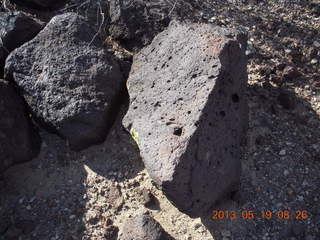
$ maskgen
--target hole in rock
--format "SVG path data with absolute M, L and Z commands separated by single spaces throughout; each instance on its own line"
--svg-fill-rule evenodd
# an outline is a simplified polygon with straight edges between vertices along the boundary
M 239 94 L 232 94 L 232 100 L 234 103 L 238 103 L 240 100 L 239 96 L 237 95 Z
M 225 111 L 220 111 L 220 115 L 221 117 L 225 117 L 226 115 Z
M 156 102 L 154 106 L 155 107 L 161 107 L 161 103 L 160 102 Z
M 182 134 L 182 128 L 180 127 L 175 127 L 174 130 L 173 134 L 177 136 L 181 136 Z

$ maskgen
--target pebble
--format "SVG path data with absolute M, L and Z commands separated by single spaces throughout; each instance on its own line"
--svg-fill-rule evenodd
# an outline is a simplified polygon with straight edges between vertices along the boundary
M 304 199 L 304 197 L 299 195 L 298 197 L 297 195 L 298 201 L 303 201 Z
M 221 233 L 222 236 L 225 237 L 231 237 L 231 232 L 228 230 L 222 230 Z
M 320 47 L 320 42 L 316 41 L 315 42 L 314 40 L 313 45 L 318 48 Z
M 302 184 L 303 188 L 304 187 L 308 185 L 308 183 L 305 179 Z
M 289 175 L 289 171 L 287 170 L 288 169 L 284 170 L 283 174 L 285 175 L 283 176 L 288 176 Z
M 290 49 L 285 49 L 285 53 L 287 54 L 289 54 L 293 51 Z
M 201 227 L 201 224 L 200 223 L 196 223 L 195 222 L 194 227 L 195 230 Z
M 286 155 L 286 150 L 284 149 L 280 151 L 279 154 L 279 155 L 283 156 Z
M 314 59 L 311 60 L 311 64 L 317 64 L 318 62 L 318 60 L 314 58 Z

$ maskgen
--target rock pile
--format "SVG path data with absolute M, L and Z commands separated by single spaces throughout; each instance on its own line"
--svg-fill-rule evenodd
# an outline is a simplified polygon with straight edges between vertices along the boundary
M 184 16 L 189 19 L 196 20 L 195 12 L 187 10 L 193 7 L 189 1 L 176 3 L 173 7 L 161 0 L 153 2 L 117 0 L 107 5 L 94 4 L 92 9 L 101 10 L 101 17 L 108 8 L 109 15 L 105 17 L 109 31 L 100 30 L 98 24 L 102 19 L 81 16 L 75 13 L 67 13 L 53 17 L 40 32 L 41 25 L 21 14 L 0 16 L 0 23 L 4 21 L 6 32 L 3 36 L 4 46 L 8 48 L 8 52 L 2 54 L 2 61 L 6 60 L 4 71 L 4 79 L 10 83 L 1 82 L 2 89 L 13 101 L 3 100 L 1 111 L 5 113 L 7 117 L 3 119 L 3 126 L 8 126 L 9 131 L 3 130 L 4 134 L 0 140 L 12 139 L 13 144 L 4 145 L 0 168 L 4 169 L 13 163 L 27 160 L 36 155 L 35 133 L 30 122 L 29 115 L 42 127 L 66 139 L 71 149 L 80 151 L 104 140 L 118 112 L 125 90 L 126 78 L 130 99 L 130 107 L 122 123 L 139 145 L 143 161 L 153 180 L 161 187 L 168 198 L 183 212 L 193 217 L 201 216 L 211 207 L 234 194 L 238 189 L 240 178 L 240 145 L 246 131 L 248 114 L 245 94 L 247 81 L 246 62 L 246 36 L 242 31 L 225 29 L 208 24 L 185 23 L 174 21 L 167 27 L 170 20 Z M 129 75 L 130 63 L 119 56 L 114 48 L 103 45 L 106 31 L 110 34 L 107 43 L 117 40 L 123 46 L 134 50 L 147 46 L 134 56 L 132 68 Z M 28 0 L 27 3 L 38 8 L 50 8 L 55 6 L 55 1 Z M 23 124 L 15 127 L 19 115 Z M 73 0 L 78 8 L 82 0 Z M 12 19 L 14 23 L 6 23 L 3 19 Z M 16 33 L 23 37 L 16 41 Z M 16 152 L 9 148 L 17 145 Z M 25 112 L 27 103 L 29 113 Z

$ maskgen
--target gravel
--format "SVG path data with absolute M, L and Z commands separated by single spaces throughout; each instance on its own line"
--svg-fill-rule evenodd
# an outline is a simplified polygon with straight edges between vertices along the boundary
M 234 196 L 234 201 L 222 203 L 216 210 L 235 210 L 238 216 L 245 211 L 252 211 L 257 214 L 253 219 L 228 219 L 212 220 L 213 214 L 208 212 L 208 216 L 192 219 L 176 210 L 172 205 L 154 185 L 144 169 L 135 144 L 121 127 L 121 120 L 126 108 L 116 122 L 105 143 L 77 153 L 69 151 L 63 141 L 52 135 L 42 132 L 44 142 L 40 156 L 29 163 L 15 166 L 8 170 L 0 181 L 0 236 L 11 236 L 22 239 L 105 239 L 106 225 L 112 219 L 112 226 L 120 228 L 128 217 L 149 212 L 169 234 L 179 240 L 220 239 L 256 239 L 275 240 L 279 239 L 316 240 L 320 238 L 320 195 L 319 190 L 320 152 L 319 148 L 320 130 L 320 96 L 319 47 L 316 42 L 320 40 L 319 1 L 278 1 L 269 1 L 268 6 L 262 0 L 257 3 L 239 4 L 216 3 L 213 11 L 206 11 L 203 16 L 216 24 L 230 26 L 244 26 L 248 31 L 255 51 L 250 54 L 248 69 L 249 77 L 248 95 L 250 111 L 250 125 L 245 153 L 242 157 L 242 177 L 240 194 Z M 146 209 L 142 192 L 144 188 L 149 190 L 159 202 L 158 208 Z M 293 66 L 301 74 L 288 78 L 283 71 L 287 65 Z M 258 217 L 264 209 L 273 212 L 271 219 Z M 117 193 L 109 203 L 105 196 L 109 189 Z M 289 219 L 280 219 L 278 215 L 283 218 L 285 209 L 294 215 Z M 283 104 L 283 97 L 277 98 L 285 90 L 287 104 Z M 22 220 L 27 220 L 32 227 L 22 227 Z M 114 191 L 116 183 L 120 191 Z M 319 62 L 312 64 L 313 58 Z M 298 215 L 301 219 L 292 219 Z

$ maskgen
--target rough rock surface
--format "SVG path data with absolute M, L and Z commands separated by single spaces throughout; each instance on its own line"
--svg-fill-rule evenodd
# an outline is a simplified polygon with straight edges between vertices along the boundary
M 0 80 L 0 112 L 1 116 L 0 121 L 0 174 L 2 172 L 12 165 L 30 160 L 38 154 L 40 148 L 39 145 L 39 137 L 32 125 L 25 108 L 25 104 L 22 98 L 18 94 L 15 88 L 7 82 Z
M 75 150 L 80 150 L 96 143 L 103 141 L 114 119 L 118 101 L 123 87 L 124 81 L 117 62 L 112 55 L 105 50 L 99 37 L 94 38 L 96 33 L 82 17 L 72 13 L 55 16 L 42 31 L 31 41 L 11 53 L 7 59 L 5 70 L 6 79 L 15 81 L 21 90 L 36 119 L 68 140 L 71 148 Z
M 91 23 L 91 25 L 97 30 L 95 31 L 99 31 L 103 39 L 107 37 L 108 19 L 108 17 L 109 1 L 95 0 L 69 0 L 65 6 L 65 7 L 59 10 L 60 14 L 65 13 L 66 9 L 68 10 L 66 11 L 71 11 L 76 13 L 86 18 L 87 21 Z
M 1 30 L 0 35 L 0 75 L 3 76 L 3 70 L 5 63 L 5 61 L 9 53 L 18 47 L 19 47 L 24 43 L 31 40 L 41 29 L 41 25 L 29 17 L 24 14 L 19 12 L 15 12 L 12 14 L 1 12 L 0 17 L 0 26 Z
M 204 24 L 194 24 L 190 25 L 173 22 L 168 29 L 157 36 L 150 46 L 146 47 L 135 57 L 127 85 L 131 101 L 129 110 L 123 121 L 124 126 L 128 129 L 140 148 L 142 158 L 150 175 L 157 184 L 161 186 L 168 198 L 182 211 L 193 217 L 199 216 L 220 200 L 227 197 L 238 189 L 241 168 L 240 163 L 240 144 L 243 139 L 248 122 L 247 104 L 245 95 L 247 80 L 245 49 L 245 43 L 246 35 L 240 31 L 224 29 Z
M 128 219 L 125 223 L 123 227 L 122 234 L 120 238 L 120 240 L 133 240 L 131 239 L 138 240 L 173 240 L 173 239 L 169 234 L 165 232 L 159 223 L 150 216 L 148 215 L 141 215 L 143 216 L 138 216 Z
M 109 14 L 110 16 L 110 26 L 109 30 L 111 35 L 116 39 L 121 41 L 123 45 L 129 49 L 138 49 L 150 43 L 155 35 L 162 31 L 166 27 L 167 27 L 171 19 L 193 18 L 189 15 L 194 14 L 194 11 L 190 11 L 191 7 L 188 1 L 178 1 L 173 5 L 169 2 L 165 0 L 148 1 L 136 0 L 116 0 L 110 2 Z

